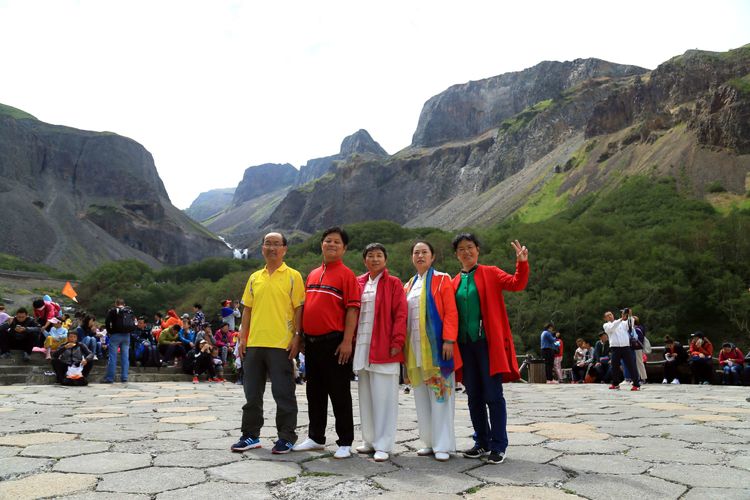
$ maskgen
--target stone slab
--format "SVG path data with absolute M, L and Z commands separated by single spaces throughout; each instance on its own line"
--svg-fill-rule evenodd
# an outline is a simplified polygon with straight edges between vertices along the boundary
M 431 456 L 420 457 L 415 454 L 395 456 L 390 459 L 392 463 L 403 469 L 419 473 L 436 471 L 436 467 L 443 472 L 462 472 L 479 467 L 484 463 L 480 460 L 476 459 L 468 459 L 458 455 L 454 455 L 446 462 L 438 462 Z
M 547 463 L 561 456 L 561 452 L 538 446 L 509 446 L 506 452 L 506 461 L 512 457 L 514 460 L 518 460 L 543 464 L 543 463 Z
M 205 481 L 205 475 L 202 470 L 190 468 L 177 468 L 151 467 L 146 475 L 143 470 L 134 470 L 104 475 L 97 487 L 97 491 L 106 491 L 120 493 L 138 493 L 153 494 L 194 485 Z
M 540 500 L 574 500 L 584 498 L 573 494 L 570 494 L 558 489 L 547 487 L 507 486 L 487 486 L 465 497 L 469 500 L 486 500 L 509 499 Z
M 546 448 L 570 454 L 607 454 L 620 453 L 630 449 L 627 445 L 615 441 L 611 440 L 551 440 L 542 445 Z
M 336 459 L 329 457 L 317 459 L 305 463 L 304 467 L 306 471 L 314 473 L 329 473 L 346 476 L 367 477 L 379 475 L 396 470 L 397 468 L 394 464 L 388 461 L 384 462 L 375 462 L 370 459 L 357 456 L 351 458 L 343 459 Z M 422 456 L 434 464 L 438 464 L 436 460 Z
M 469 471 L 465 474 L 475 477 L 484 481 L 496 483 L 504 485 L 541 485 L 550 486 L 567 479 L 567 475 L 561 468 L 547 464 L 540 464 L 508 458 L 503 464 L 487 464 L 475 469 Z
M 634 448 L 628 453 L 628 457 L 652 462 L 665 463 L 674 463 L 714 465 L 719 463 L 725 458 L 723 454 L 717 454 L 706 451 L 695 450 L 687 448 L 676 451 L 674 448 L 661 448 L 656 446 L 645 448 Z
M 289 462 L 265 462 L 257 460 L 241 460 L 243 461 L 217 467 L 209 468 L 207 472 L 214 479 L 236 483 L 265 483 L 299 475 L 302 470 L 299 465 Z
M 49 465 L 51 461 L 46 459 L 22 457 L 18 456 L 10 456 L 12 457 L 0 458 L 0 480 L 6 479 L 21 475 L 27 474 L 41 469 Z
M 238 461 L 242 459 L 241 454 L 226 450 L 187 450 L 174 453 L 160 454 L 154 459 L 154 466 L 178 466 L 203 468 L 226 464 Z
M 745 500 L 750 499 L 750 489 L 739 489 L 726 487 L 718 488 L 709 488 L 697 487 L 692 489 L 680 499 L 682 500 Z
M 160 419 L 159 422 L 164 423 L 189 424 L 197 424 L 216 421 L 218 417 L 211 415 L 186 415 L 182 416 L 165 417 Z
M 150 496 L 146 495 L 132 494 L 118 493 L 92 492 L 80 493 L 68 496 L 62 497 L 66 500 L 150 500 Z
M 723 466 L 694 465 L 689 467 L 689 473 L 686 473 L 685 466 L 674 464 L 655 466 L 649 473 L 653 476 L 694 487 L 707 487 L 722 488 L 728 485 L 741 485 L 750 484 L 750 471 Z
M 101 453 L 65 458 L 57 462 L 53 470 L 61 472 L 77 472 L 84 471 L 88 473 L 99 474 L 104 474 L 124 471 L 151 466 L 151 454 L 140 454 L 109 452 Z
M 11 446 L 19 446 L 24 447 L 35 444 L 54 443 L 73 440 L 78 438 L 78 436 L 74 434 L 47 432 L 38 432 L 34 433 L 12 434 L 0 437 L 0 445 Z
M 213 498 L 220 499 L 255 500 L 270 500 L 273 498 L 271 494 L 264 485 L 254 485 L 250 488 L 239 487 L 235 483 L 217 482 L 212 481 L 184 488 L 168 491 L 157 495 L 155 500 L 170 500 L 203 499 Z
M 544 422 L 531 424 L 530 427 L 537 429 L 537 434 L 553 439 L 568 440 L 574 439 L 597 440 L 604 440 L 610 437 L 608 434 L 597 431 L 592 425 L 579 423 Z
M 142 440 L 114 443 L 110 451 L 124 453 L 147 453 L 156 455 L 164 453 L 170 453 L 182 451 L 192 446 L 184 441 L 174 440 L 145 439 L 147 440 Z
M 338 476 L 315 476 L 303 475 L 292 481 L 282 481 L 271 488 L 274 498 L 289 500 L 307 499 L 324 500 L 341 500 L 371 498 L 376 498 L 383 500 L 380 495 L 384 493 L 381 487 L 372 480 Z
M 93 488 L 97 480 L 96 476 L 87 474 L 66 474 L 53 472 L 39 474 L 16 480 L 0 482 L 0 498 L 30 499 L 61 496 Z
M 0 446 L 0 458 L 4 458 L 14 456 L 18 454 L 22 451 L 22 449 L 18 447 L 4 446 Z
M 563 484 L 563 488 L 588 498 L 594 498 L 598 500 L 612 500 L 677 499 L 688 489 L 684 486 L 644 475 L 617 475 L 583 474 Z
M 416 475 L 413 471 L 401 470 L 373 477 L 374 481 L 387 490 L 402 492 L 436 493 L 457 494 L 482 484 L 478 479 L 461 473 L 448 472 L 440 470 L 440 464 L 436 464 L 432 471 L 420 471 Z
M 107 451 L 110 446 L 108 443 L 91 441 L 74 440 L 70 441 L 56 443 L 32 445 L 24 448 L 20 455 L 34 457 L 61 458 Z
M 555 460 L 552 464 L 568 469 L 572 469 L 577 471 L 588 472 L 603 474 L 640 474 L 646 471 L 650 467 L 649 463 L 639 460 L 632 459 L 622 455 L 612 455 L 605 458 L 595 455 L 568 455 Z

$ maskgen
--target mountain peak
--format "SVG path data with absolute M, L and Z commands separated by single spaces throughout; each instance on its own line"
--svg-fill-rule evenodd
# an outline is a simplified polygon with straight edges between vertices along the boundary
M 339 154 L 345 158 L 355 153 L 368 153 L 380 156 L 388 156 L 387 152 L 377 143 L 365 129 L 361 129 L 356 132 L 344 138 L 342 142 Z

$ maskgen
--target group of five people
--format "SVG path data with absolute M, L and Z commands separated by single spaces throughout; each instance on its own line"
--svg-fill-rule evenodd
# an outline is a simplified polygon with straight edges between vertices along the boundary
M 416 452 L 445 462 L 455 450 L 454 418 L 456 381 L 464 381 L 476 444 L 464 456 L 502 463 L 508 444 L 506 425 L 507 416 L 502 384 L 520 378 L 511 332 L 502 292 L 524 290 L 529 276 L 528 250 L 517 241 L 512 242 L 516 255 L 516 273 L 509 274 L 496 267 L 479 265 L 480 243 L 474 234 L 464 233 L 454 238 L 453 247 L 462 270 L 455 278 L 434 269 L 435 251 L 429 241 L 416 241 L 411 251 L 416 274 L 404 284 L 387 271 L 387 248 L 376 242 L 366 246 L 362 255 L 367 272 L 358 277 L 341 261 L 350 241 L 346 231 L 336 226 L 324 231 L 321 239 L 322 265 L 310 272 L 305 283 L 299 272 L 286 266 L 287 237 L 274 231 L 263 238 L 262 251 L 266 266 L 250 276 L 243 294 L 239 352 L 243 360 L 246 403 L 243 408 L 240 440 L 230 448 L 239 452 L 261 447 L 259 436 L 263 423 L 263 396 L 268 376 L 276 406 L 277 439 L 272 453 L 319 450 L 325 448 L 328 401 L 330 397 L 334 415 L 338 446 L 334 458 L 350 458 L 354 439 L 353 410 L 350 383 L 352 370 L 358 374 L 362 444 L 355 451 L 372 455 L 375 461 L 386 461 L 395 446 L 399 379 L 403 364 L 406 381 L 414 387 L 419 437 L 425 446 Z M 297 405 L 292 360 L 304 349 L 307 379 L 306 392 L 309 417 L 308 437 L 297 444 Z

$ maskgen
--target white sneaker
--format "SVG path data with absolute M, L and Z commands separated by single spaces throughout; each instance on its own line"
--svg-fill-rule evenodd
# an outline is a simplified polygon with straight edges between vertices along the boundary
M 438 461 L 444 462 L 449 460 L 450 456 L 448 453 L 444 452 L 436 452 L 434 456 L 434 458 Z
M 295 451 L 301 451 L 324 450 L 325 446 L 316 442 L 309 437 L 301 443 L 294 446 L 292 450 Z
M 375 462 L 383 462 L 388 460 L 390 455 L 386 452 L 380 451 L 376 451 L 373 457 Z
M 357 447 L 356 448 L 357 453 L 364 454 L 370 454 L 374 452 L 375 451 L 373 447 L 369 445 L 365 444 L 362 445 Z
M 92 359 L 94 360 L 92 361 L 97 361 L 99 360 L 98 356 L 94 355 Z
M 417 451 L 417 455 L 420 456 L 425 456 L 432 455 L 433 453 L 433 449 L 431 448 L 422 448 Z
M 662 382 L 662 384 L 668 384 L 668 381 L 665 377 Z
M 349 458 L 352 456 L 351 453 L 351 447 L 349 446 L 339 446 L 339 447 L 333 456 L 334 458 L 339 459 Z
M 674 380 L 673 378 L 672 384 L 676 385 L 680 385 L 680 383 L 678 379 L 676 377 Z

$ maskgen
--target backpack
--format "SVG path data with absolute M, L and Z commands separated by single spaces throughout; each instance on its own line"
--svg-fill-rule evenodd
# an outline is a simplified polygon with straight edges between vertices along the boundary
M 125 306 L 115 310 L 115 318 L 113 322 L 114 332 L 108 332 L 111 333 L 130 333 L 136 330 L 136 319 L 134 313 L 130 308 Z

